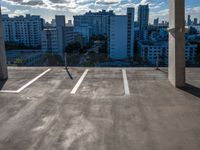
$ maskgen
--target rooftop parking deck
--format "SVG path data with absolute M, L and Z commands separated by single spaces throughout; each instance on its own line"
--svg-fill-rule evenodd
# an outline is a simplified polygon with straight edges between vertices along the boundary
M 33 68 L 9 67 L 9 80 L 0 82 L 0 150 L 200 150 L 200 68 L 190 68 L 186 70 L 187 80 L 187 86 L 183 89 L 175 89 L 169 82 L 167 78 L 167 68 L 162 68 L 159 72 L 153 68 L 69 68 L 68 73 L 62 68 Z

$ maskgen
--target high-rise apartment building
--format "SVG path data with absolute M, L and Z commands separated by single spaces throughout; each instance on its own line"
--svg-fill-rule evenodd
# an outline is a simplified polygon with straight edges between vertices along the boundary
M 88 36 L 95 35 L 108 35 L 108 24 L 110 16 L 114 16 L 115 15 L 113 11 L 109 11 L 107 12 L 104 10 L 97 12 L 92 12 L 90 11 L 84 14 L 85 15 L 80 15 L 74 16 L 74 27 L 75 31 L 82 33 L 84 37 L 85 41 L 87 40 L 85 39 L 89 39 L 89 37 L 85 37 L 86 36 L 86 32 L 89 33 Z
M 60 55 L 63 55 L 65 50 L 65 39 L 64 35 L 65 36 L 64 32 L 65 28 L 65 16 L 61 15 L 56 15 L 55 18 L 56 23 L 57 37 L 58 48 L 57 50 Z
M 65 27 L 65 16 L 63 15 L 56 15 L 55 17 L 55 21 L 56 27 Z
M 81 24 L 83 25 L 74 27 L 74 31 L 77 33 L 80 33 L 83 38 L 83 43 L 84 45 L 88 43 L 89 43 L 90 39 L 90 38 L 92 35 L 92 27 L 87 25 L 86 23 L 85 25 Z
M 127 22 L 128 20 L 126 15 L 121 16 L 117 15 L 118 16 L 114 16 L 110 17 L 110 29 L 109 44 L 108 49 L 109 47 L 109 55 L 111 59 L 126 59 L 128 58 L 127 51 L 127 33 L 128 31 L 127 26 Z
M 110 17 L 109 26 L 108 46 L 109 53 L 109 57 L 112 59 L 129 59 L 133 58 L 134 52 L 134 8 L 127 8 L 127 15 L 120 15 L 112 16 Z
M 73 26 L 65 26 L 65 16 L 56 16 L 55 18 L 55 22 L 56 26 L 54 27 L 45 28 L 42 32 L 42 50 L 46 52 L 54 53 L 55 54 L 59 54 L 60 56 L 64 56 L 65 49 L 68 44 L 74 41 Z
M 45 28 L 42 32 L 42 50 L 45 52 L 54 53 L 58 53 L 58 36 L 57 31 L 55 27 L 51 27 L 53 28 Z
M 4 36 L 5 42 L 15 42 L 19 44 L 23 44 L 26 46 L 36 47 L 41 45 L 41 32 L 43 28 L 43 19 L 39 16 L 27 14 L 24 18 L 24 16 L 20 16 L 11 18 L 7 15 L 2 15 L 2 18 L 4 30 Z

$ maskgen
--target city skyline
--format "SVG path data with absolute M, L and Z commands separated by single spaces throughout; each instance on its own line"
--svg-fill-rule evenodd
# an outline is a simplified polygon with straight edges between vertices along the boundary
M 86 12 L 90 10 L 94 12 L 99 11 L 103 9 L 108 11 L 109 10 L 114 10 L 114 12 L 118 15 L 122 14 L 126 14 L 126 8 L 129 7 L 135 7 L 137 13 L 137 9 L 139 5 L 144 4 L 149 4 L 150 10 L 150 23 L 153 23 L 153 20 L 158 17 L 162 20 L 167 20 L 168 18 L 168 5 L 167 1 L 159 0 L 128 0 L 130 1 L 122 0 L 59 0 L 61 1 L 53 0 L 39 0 L 35 1 L 31 0 L 1 0 L 2 10 L 3 14 L 7 14 L 11 16 L 30 14 L 35 15 L 39 15 L 47 21 L 50 22 L 54 15 L 64 15 L 66 16 L 66 20 L 73 20 L 73 15 L 83 14 Z M 198 0 L 186 0 L 186 15 L 191 14 L 192 18 L 196 18 L 200 19 L 198 15 L 200 12 L 200 1 Z
M 84 52 L 89 56 L 90 52 L 92 52 L 96 55 L 107 54 L 102 57 L 110 58 L 107 60 L 121 60 L 132 63 L 148 65 L 155 65 L 159 56 L 162 65 L 167 65 L 167 55 L 168 45 L 166 44 L 168 40 L 168 33 L 166 29 L 168 26 L 168 22 L 163 22 L 159 25 L 159 19 L 155 19 L 153 25 L 148 24 L 149 12 L 149 5 L 140 5 L 137 11 L 132 7 L 128 7 L 126 15 L 118 15 L 111 11 L 101 10 L 103 11 L 93 12 L 89 11 L 82 15 L 74 15 L 74 24 L 66 23 L 64 15 L 56 15 L 50 25 L 49 23 L 43 24 L 44 22 L 40 16 L 30 15 L 10 18 L 8 15 L 3 15 L 2 19 L 4 27 L 4 35 L 6 44 L 15 43 L 22 44 L 27 47 L 36 48 L 39 50 L 38 55 L 42 53 L 49 53 L 59 55 L 59 57 L 64 58 L 65 51 L 71 52 L 76 51 L 80 54 Z M 200 39 L 200 26 L 197 22 L 197 19 L 192 20 L 192 16 L 188 15 L 186 21 L 188 26 L 193 27 L 190 33 L 185 36 L 187 41 L 185 52 L 185 59 L 187 64 L 195 64 L 198 43 L 195 44 L 196 40 Z M 88 63 L 86 59 L 80 59 L 80 64 L 84 64 L 83 61 Z M 138 23 L 134 22 L 137 17 Z M 193 41 L 193 44 L 188 43 Z

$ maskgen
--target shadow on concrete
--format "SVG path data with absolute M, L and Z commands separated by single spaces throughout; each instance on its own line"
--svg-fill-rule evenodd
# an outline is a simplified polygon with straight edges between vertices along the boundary
M 168 70 L 166 69 L 160 69 L 159 67 L 158 71 L 160 71 L 165 74 L 168 74 Z
M 69 71 L 67 67 L 65 69 L 68 74 L 68 76 L 69 76 L 72 81 L 73 79 L 73 78 Z
M 7 81 L 7 79 L 3 80 L 0 80 L 0 91 L 2 89 Z
M 185 87 L 181 88 L 180 89 L 190 94 L 199 98 L 200 98 L 200 88 L 199 88 L 187 83 Z

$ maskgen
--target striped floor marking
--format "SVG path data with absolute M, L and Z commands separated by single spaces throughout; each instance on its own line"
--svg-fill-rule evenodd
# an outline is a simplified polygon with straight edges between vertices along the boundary
M 29 86 L 43 76 L 52 69 L 48 69 L 42 73 L 27 83 L 17 90 L 0 90 L 0 93 L 19 93 Z
M 78 89 L 83 81 L 89 70 L 90 69 L 86 69 L 82 75 L 79 80 L 74 87 L 70 93 L 73 94 L 75 94 Z
M 122 69 L 123 80 L 124 86 L 125 95 L 130 95 L 129 87 L 127 78 L 126 69 Z

